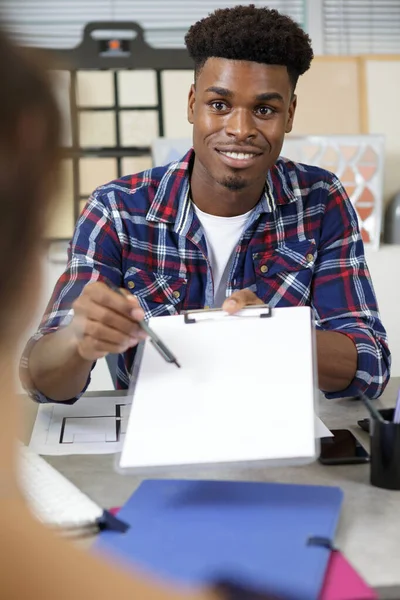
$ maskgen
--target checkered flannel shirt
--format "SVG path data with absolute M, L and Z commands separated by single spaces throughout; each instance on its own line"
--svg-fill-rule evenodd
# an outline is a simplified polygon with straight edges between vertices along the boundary
M 328 393 L 327 397 L 356 396 L 361 390 L 371 397 L 380 396 L 389 378 L 390 360 L 386 332 L 381 322 L 367 265 L 355 211 L 343 187 L 335 175 L 319 168 L 296 163 L 281 157 L 268 174 L 263 195 L 248 219 L 236 248 L 228 280 L 226 295 L 245 288 L 252 290 L 261 300 L 273 307 L 308 305 L 312 307 L 317 329 L 341 332 L 351 338 L 357 347 L 358 361 L 356 376 L 347 389 L 339 393 Z M 180 161 L 115 180 L 96 189 L 80 216 L 69 250 L 68 265 L 58 282 L 37 333 L 28 344 L 21 362 L 22 379 L 33 397 L 40 402 L 52 401 L 32 386 L 29 377 L 29 351 L 37 339 L 68 324 L 73 316 L 72 304 L 88 283 L 105 280 L 127 289 L 136 295 L 147 317 L 176 314 L 181 311 L 213 306 L 214 288 L 205 235 L 191 204 L 189 189 L 190 166 L 195 154 L 192 149 Z M 119 357 L 117 370 L 118 388 L 127 389 L 134 355 L 132 349 Z

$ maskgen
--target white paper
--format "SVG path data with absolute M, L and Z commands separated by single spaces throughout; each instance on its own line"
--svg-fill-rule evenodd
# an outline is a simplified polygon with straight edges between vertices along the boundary
M 132 398 L 127 396 L 109 397 L 88 397 L 84 396 L 73 405 L 51 404 L 43 404 L 39 406 L 37 415 L 30 442 L 29 447 L 37 453 L 45 455 L 100 454 L 120 453 L 125 435 L 128 417 L 131 406 Z
M 315 432 L 316 438 L 331 437 L 333 437 L 333 434 L 321 420 L 319 417 L 315 416 Z
M 36 420 L 30 442 L 30 448 L 40 455 L 104 454 L 121 452 L 132 400 L 128 395 L 119 397 L 84 397 L 77 401 L 75 405 L 69 406 L 56 404 L 39 406 Z M 319 418 L 315 415 L 315 430 L 317 438 L 332 436 L 331 432 Z M 117 428 L 118 420 L 121 421 Z
M 200 320 L 193 323 L 185 323 L 183 316 L 151 318 L 150 325 L 182 365 L 179 369 L 163 360 L 151 343 L 146 342 L 125 439 L 119 464 L 122 469 L 161 469 L 172 466 L 215 465 L 268 461 L 275 464 L 302 464 L 315 460 L 317 451 L 315 440 L 317 435 L 315 417 L 316 383 L 313 358 L 313 334 L 309 307 L 274 308 L 272 318 L 261 318 L 249 309 L 245 310 L 249 317 L 219 315 L 215 313 L 200 313 Z

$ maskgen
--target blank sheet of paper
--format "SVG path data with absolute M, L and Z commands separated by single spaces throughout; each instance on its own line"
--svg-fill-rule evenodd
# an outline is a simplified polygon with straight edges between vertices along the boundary
M 316 391 L 313 358 L 313 331 L 309 307 L 273 309 L 271 318 L 226 315 L 220 311 L 219 318 L 202 320 L 193 324 L 186 324 L 183 316 L 162 317 L 151 319 L 150 325 L 182 364 L 180 369 L 164 360 L 147 339 L 120 462 L 120 468 L 160 468 L 170 466 L 203 464 L 238 463 L 253 461 L 267 461 L 296 463 L 313 461 L 316 453 L 315 408 Z

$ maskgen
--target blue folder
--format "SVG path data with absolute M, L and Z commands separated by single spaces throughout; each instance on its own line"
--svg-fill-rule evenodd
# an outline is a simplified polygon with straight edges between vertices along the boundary
M 110 554 L 133 562 L 138 567 L 162 577 L 192 586 L 224 582 L 257 593 L 268 593 L 292 600 L 317 600 L 321 590 L 344 494 L 339 488 L 268 483 L 216 481 L 166 480 L 147 480 L 142 483 L 117 515 L 131 526 L 125 534 L 108 531 L 101 532 L 94 551 Z

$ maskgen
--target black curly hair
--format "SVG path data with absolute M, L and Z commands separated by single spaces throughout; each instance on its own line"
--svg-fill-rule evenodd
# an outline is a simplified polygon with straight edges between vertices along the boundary
M 299 76 L 309 69 L 313 56 L 310 38 L 297 23 L 287 16 L 281 14 L 276 10 L 252 5 L 242 5 L 231 8 L 219 9 L 192 25 L 185 37 L 185 43 L 191 57 L 194 61 L 197 76 L 208 58 L 215 57 L 228 59 L 249 61 L 271 65 L 285 65 L 294 91 Z

